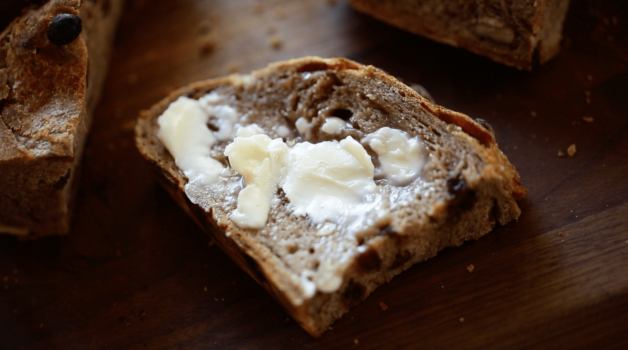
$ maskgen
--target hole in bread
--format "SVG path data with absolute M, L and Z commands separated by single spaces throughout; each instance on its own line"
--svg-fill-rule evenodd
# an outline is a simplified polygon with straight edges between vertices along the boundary
M 328 68 L 327 64 L 323 62 L 312 62 L 304 65 L 296 69 L 298 73 L 305 72 L 311 72 L 325 70 Z
M 291 244 L 286 247 L 288 251 L 289 254 L 293 254 L 297 252 L 298 250 L 298 246 L 294 244 Z
M 320 261 L 316 260 L 314 263 L 314 270 L 317 270 L 318 269 L 320 265 Z
M 315 249 L 311 247 L 310 246 L 309 250 L 308 250 L 310 254 L 314 254 L 315 253 Z
M 214 132 L 215 132 L 219 131 L 219 127 L 215 124 L 215 120 L 209 120 L 207 123 L 207 127 Z
M 331 117 L 332 116 L 337 117 L 346 121 L 350 119 L 353 115 L 353 113 L 351 110 L 345 109 L 335 109 L 330 112 Z
M 355 237 L 357 238 L 357 242 L 358 246 L 363 245 L 365 241 L 365 240 L 364 236 L 357 236 L 359 237 Z

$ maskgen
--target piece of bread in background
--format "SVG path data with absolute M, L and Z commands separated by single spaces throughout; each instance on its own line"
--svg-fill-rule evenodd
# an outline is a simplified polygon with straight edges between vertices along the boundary
M 70 0 L 49 0 L 27 8 L 0 33 L 0 233 L 14 234 L 26 238 L 68 233 L 70 225 L 71 205 L 78 181 L 78 168 L 86 138 L 105 78 L 108 59 L 115 34 L 115 28 L 123 7 L 123 0 L 90 1 Z
M 140 115 L 136 129 L 136 143 L 141 153 L 151 164 L 159 180 L 177 202 L 216 242 L 232 259 L 271 294 L 306 331 L 317 338 L 337 319 L 370 294 L 375 288 L 414 264 L 432 257 L 444 247 L 461 245 L 466 240 L 477 239 L 491 230 L 497 222 L 504 224 L 519 217 L 520 211 L 515 201 L 526 194 L 516 171 L 498 147 L 491 132 L 465 115 L 431 104 L 414 90 L 372 66 L 364 66 L 348 60 L 308 57 L 274 64 L 248 75 L 237 75 L 196 83 L 176 91 Z M 340 141 L 362 145 L 379 173 L 386 161 L 371 138 L 379 131 L 392 128 L 418 141 L 422 156 L 409 156 L 408 160 L 426 159 L 419 176 L 400 183 L 379 177 L 375 178 L 383 206 L 375 210 L 360 206 L 357 221 L 349 221 L 352 213 L 322 222 L 309 215 L 296 214 L 294 197 L 308 193 L 342 193 L 346 190 L 339 184 L 347 177 L 329 175 L 343 173 L 337 168 L 324 175 L 302 175 L 306 182 L 287 190 L 285 186 L 269 193 L 272 197 L 267 219 L 259 228 L 243 228 L 234 215 L 242 206 L 259 202 L 243 200 L 242 176 L 229 170 L 236 163 L 230 154 L 228 163 L 224 153 L 237 131 L 248 125 L 280 143 L 294 146 Z M 206 164 L 210 155 L 223 165 L 220 183 L 204 183 L 205 171 L 185 170 L 189 180 L 177 164 Z M 209 154 L 191 162 L 187 151 L 175 160 L 162 141 L 161 125 L 170 125 L 177 135 L 167 139 L 173 149 L 203 150 Z M 202 130 L 207 134 L 189 148 L 179 141 L 197 138 L 179 130 Z M 329 176 L 328 188 L 307 186 Z M 270 165 L 270 170 L 253 173 L 262 178 L 277 171 L 278 166 Z M 307 208 L 337 208 L 333 205 L 314 205 L 311 198 Z M 325 160 L 307 162 L 326 170 Z M 336 158 L 335 153 L 325 151 L 325 159 Z M 352 172 L 361 167 L 347 161 Z M 332 216 L 343 211 L 324 209 Z M 217 141 L 212 146 L 204 144 L 215 137 Z M 328 129 L 328 122 L 341 126 Z M 251 145 L 250 154 L 260 154 Z M 397 150 L 408 150 L 413 147 L 400 146 Z
M 535 64 L 547 62 L 559 52 L 562 28 L 570 0 L 513 0 L 509 1 L 493 0 L 404 0 L 392 1 L 370 0 L 349 0 L 356 9 L 397 27 L 436 41 L 463 48 L 501 63 L 523 70 L 531 70 Z

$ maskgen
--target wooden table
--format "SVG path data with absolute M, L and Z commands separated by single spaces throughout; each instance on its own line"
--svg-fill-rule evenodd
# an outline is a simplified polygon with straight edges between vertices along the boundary
M 628 348 L 628 7 L 624 1 L 573 0 L 565 26 L 563 53 L 531 74 L 502 66 L 462 50 L 440 44 L 400 31 L 354 11 L 345 1 L 269 1 L 131 0 L 121 23 L 110 73 L 84 159 L 83 174 L 71 235 L 24 243 L 7 236 L 0 237 L 0 349 L 142 349 L 271 348 L 552 349 Z M 321 339 L 315 340 L 294 323 L 271 297 L 216 247 L 159 186 L 134 147 L 132 130 L 136 116 L 175 88 L 194 81 L 260 68 L 271 62 L 306 55 L 343 56 L 384 69 L 395 76 L 426 86 L 439 104 L 489 121 L 495 128 L 499 144 L 520 173 L 529 194 L 520 203 L 523 213 L 519 221 L 498 228 L 480 240 L 441 252 L 437 257 L 415 266 L 383 286 L 338 321 Z M 576 156 L 559 157 L 572 143 L 578 147 Z

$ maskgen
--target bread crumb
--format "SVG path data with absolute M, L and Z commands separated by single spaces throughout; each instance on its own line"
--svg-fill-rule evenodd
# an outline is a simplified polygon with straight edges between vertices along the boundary
M 203 286 L 205 287 L 203 288 L 206 293 L 207 291 L 207 286 Z
M 460 322 L 464 322 L 465 318 L 464 320 L 464 317 L 460 317 L 459 320 Z
M 358 345 L 359 341 L 358 339 L 354 339 L 355 346 L 356 345 Z
M 577 152 L 576 147 L 576 146 L 577 145 L 573 144 L 571 145 L 570 145 L 567 151 L 569 155 L 569 156 L 573 157 L 576 153 Z
M 566 235 L 562 232 L 561 231 L 558 235 L 561 237 L 564 237 Z
M 561 243 L 564 243 L 566 241 L 562 240 L 561 239 Z
M 592 123 L 594 120 L 594 118 L 592 117 L 583 116 L 582 119 L 584 121 L 588 123 Z
M 238 72 L 238 65 L 234 63 L 230 63 L 228 67 L 228 69 L 229 73 L 233 74 Z
M 384 311 L 388 309 L 387 303 L 386 305 L 384 302 L 380 301 L 379 306 L 380 304 L 380 308 Z
M 566 155 L 561 151 L 563 150 L 559 150 L 558 152 L 558 156 L 560 157 L 564 157 Z
M 208 35 L 201 37 L 199 40 L 199 49 L 200 53 L 204 56 L 208 55 L 215 50 L 216 46 L 215 41 L 213 37 L 209 35 Z
M 467 270 L 469 271 L 470 274 L 474 269 L 474 266 L 475 265 L 471 264 L 467 266 Z
M 536 117 L 537 115 L 538 114 L 534 111 L 531 111 L 530 113 L 532 117 Z
M 275 50 L 279 50 L 283 45 L 283 43 L 281 39 L 278 35 L 273 35 L 273 36 L 269 38 L 268 42 L 269 46 Z

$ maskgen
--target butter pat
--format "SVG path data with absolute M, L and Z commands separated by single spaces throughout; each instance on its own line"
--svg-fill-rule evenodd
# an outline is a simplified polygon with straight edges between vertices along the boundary
M 239 226 L 245 228 L 261 228 L 265 226 L 273 196 L 279 186 L 283 188 L 295 215 L 308 215 L 313 222 L 336 221 L 346 216 L 359 214 L 361 204 L 367 199 L 367 195 L 375 192 L 377 188 L 373 180 L 374 167 L 369 156 L 360 143 L 349 137 L 341 141 L 330 141 L 313 144 L 306 142 L 300 143 L 290 148 L 280 139 L 271 140 L 267 135 L 256 134 L 245 137 L 238 137 L 226 148 L 225 153 L 233 169 L 244 177 L 246 187 L 239 193 L 237 210 L 233 212 L 231 218 Z
M 157 136 L 173 156 L 177 165 L 183 172 L 190 182 L 198 181 L 206 186 L 218 182 L 220 172 L 225 168 L 221 163 L 210 157 L 210 149 L 216 142 L 216 138 L 206 125 L 208 117 L 206 112 L 198 101 L 185 97 L 180 97 L 167 108 L 157 121 L 160 128 Z
M 375 132 L 366 136 L 361 142 L 368 145 L 377 154 L 380 164 L 377 174 L 379 176 L 383 176 L 389 180 L 392 185 L 401 186 L 407 185 L 419 176 L 425 162 L 424 156 L 421 150 L 418 138 L 409 139 L 405 133 L 397 129 L 392 129 L 388 127 L 383 127 Z
M 226 147 L 224 154 L 228 157 L 232 168 L 243 176 L 246 186 L 238 195 L 237 209 L 232 213 L 231 218 L 238 226 L 245 228 L 261 228 L 265 226 L 270 209 L 270 204 L 278 185 L 285 176 L 285 165 L 289 150 L 286 144 L 280 139 L 271 140 L 266 134 L 256 134 L 245 137 L 236 137 L 234 141 Z M 239 130 L 238 135 L 243 134 Z
M 325 122 L 321 128 L 322 131 L 329 134 L 336 135 L 334 134 L 339 134 L 346 126 L 346 122 L 343 120 L 339 118 L 335 117 L 328 117 L 325 121 Z
M 313 144 L 306 142 L 296 144 L 291 150 L 289 156 L 288 173 L 283 188 L 291 204 L 296 215 L 308 215 L 316 224 L 327 220 L 335 221 L 347 215 L 361 203 L 365 201 L 367 194 L 376 192 L 376 186 L 373 179 L 374 173 L 374 167 L 369 156 L 360 143 L 349 137 L 341 141 L 329 141 Z

